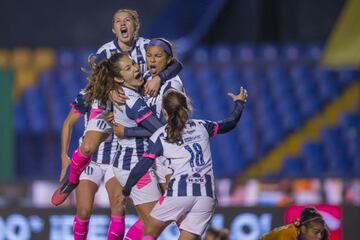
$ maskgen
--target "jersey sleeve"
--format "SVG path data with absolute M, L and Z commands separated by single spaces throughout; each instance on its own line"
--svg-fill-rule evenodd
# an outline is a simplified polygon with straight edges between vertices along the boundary
M 70 105 L 72 109 L 72 111 L 82 116 L 88 112 L 90 111 L 91 107 L 90 105 L 86 105 L 85 102 L 85 94 L 84 94 L 80 92 L 75 99 Z
M 145 101 L 141 98 L 140 98 L 136 100 L 136 101 L 130 109 L 130 110 L 132 114 L 129 114 L 129 117 L 133 119 L 138 125 L 143 127 L 153 133 L 158 129 L 163 126 L 163 124 L 156 116 L 147 105 Z
M 209 135 L 209 137 L 215 137 L 217 135 L 219 128 L 219 124 L 216 122 L 209 121 L 205 120 L 201 121 L 200 122 L 200 123 L 206 130 Z
M 124 132 L 124 138 L 131 138 L 135 137 L 148 138 L 152 135 L 152 132 L 142 127 L 125 127 Z
M 172 64 L 171 64 L 165 69 L 161 72 L 159 74 L 160 79 L 162 84 L 166 82 L 168 80 L 174 77 L 179 74 L 183 67 L 182 63 L 181 63 L 176 59 L 175 58 Z
M 182 83 L 181 80 L 177 79 L 180 81 L 175 80 L 173 81 L 169 81 L 165 83 L 165 88 L 163 94 L 165 94 L 168 90 L 172 89 L 182 92 L 184 92 L 184 88 Z
M 156 157 L 162 155 L 163 151 L 163 148 L 159 137 L 157 139 L 154 143 L 151 139 L 149 142 L 149 146 L 148 150 L 144 153 L 142 158 L 135 166 L 131 171 L 129 175 L 128 179 L 123 189 L 123 192 L 124 196 L 129 196 L 132 188 L 138 181 L 142 176 L 144 176 L 154 163 Z
M 146 71 L 143 75 L 144 80 L 147 81 L 151 79 L 152 78 L 151 75 L 150 71 Z
M 233 111 L 228 118 L 225 119 L 218 122 L 218 133 L 221 134 L 228 132 L 235 128 L 237 124 L 240 119 L 244 106 L 245 102 L 241 101 L 237 101 L 236 100 L 234 109 Z

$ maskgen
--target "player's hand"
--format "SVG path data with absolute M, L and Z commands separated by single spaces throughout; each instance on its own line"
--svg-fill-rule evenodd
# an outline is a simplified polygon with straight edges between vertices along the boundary
M 116 121 L 112 121 L 112 127 L 114 132 L 117 137 L 121 139 L 124 138 L 124 132 L 125 128 L 124 126 L 120 124 L 115 122 Z
M 71 158 L 70 160 L 69 156 L 65 153 L 61 155 L 62 162 L 60 178 L 59 177 L 59 182 L 62 182 L 66 174 L 68 168 L 71 163 Z
M 106 113 L 104 118 L 105 120 L 106 121 L 111 124 L 115 123 L 114 120 L 114 116 L 113 112 L 110 112 Z
M 112 90 L 110 91 L 109 96 L 110 101 L 114 103 L 116 105 L 121 105 L 125 104 L 126 100 L 130 99 L 125 95 L 125 94 L 122 88 L 117 88 L 119 89 Z
M 246 102 L 248 97 L 247 90 L 242 87 L 240 89 L 240 93 L 237 95 L 232 94 L 234 93 L 228 93 L 228 97 L 229 95 L 233 100 L 234 101 L 239 101 L 237 100 L 241 101 Z
M 154 97 L 157 95 L 160 88 L 161 82 L 161 80 L 159 76 L 156 76 L 146 82 L 144 88 L 145 92 L 144 90 L 145 95 L 148 95 Z

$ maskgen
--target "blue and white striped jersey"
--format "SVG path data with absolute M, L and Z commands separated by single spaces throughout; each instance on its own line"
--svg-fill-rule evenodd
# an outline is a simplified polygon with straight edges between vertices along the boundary
M 145 157 L 154 159 L 159 156 L 163 156 L 165 158 L 157 158 L 156 161 L 160 159 L 167 159 L 169 162 L 165 164 L 172 169 L 173 173 L 166 192 L 166 196 L 206 196 L 215 198 L 215 192 L 213 168 L 210 146 L 209 137 L 216 135 L 218 128 L 218 124 L 215 122 L 199 120 L 188 120 L 188 121 L 183 131 L 183 141 L 176 144 L 165 141 L 166 135 L 166 125 L 158 129 L 150 138 L 148 151 L 143 155 Z
M 118 106 L 114 106 L 114 121 L 126 127 L 130 128 L 132 127 L 136 127 L 143 121 L 153 114 L 153 113 L 144 100 L 141 94 L 138 92 L 123 85 L 122 87 L 126 96 L 129 98 L 124 105 Z M 140 160 L 143 154 L 147 150 L 148 142 L 148 138 L 132 138 L 128 138 L 118 139 L 120 146 L 120 150 L 115 157 L 114 166 L 126 170 L 130 171 L 135 164 Z
M 84 118 L 84 127 L 85 129 L 88 121 L 88 119 L 90 114 L 91 106 L 85 104 L 85 93 L 82 89 L 78 94 L 74 101 L 70 104 L 71 107 L 73 112 L 75 112 L 81 116 L 85 117 Z
M 139 37 L 136 41 L 130 53 L 131 58 L 140 66 L 140 70 L 143 74 L 147 71 L 146 58 L 146 50 L 147 46 L 150 41 L 149 39 L 144 39 L 146 38 Z M 114 39 L 114 40 L 104 44 L 103 46 L 99 48 L 96 54 L 96 61 L 98 64 L 101 60 L 108 59 L 115 53 L 122 52 L 122 51 L 116 39 Z M 151 74 L 147 74 L 145 78 L 146 80 L 150 75 Z
M 112 134 L 102 143 L 101 143 L 97 151 L 92 156 L 92 161 L 101 164 L 112 164 L 114 159 L 113 159 L 116 152 L 120 148 L 118 141 L 114 138 L 114 134 Z M 76 112 L 82 116 L 84 116 L 84 124 L 86 129 L 90 115 L 91 109 L 98 103 L 94 102 L 91 107 L 90 105 L 86 105 L 84 101 L 85 97 L 85 91 L 80 91 L 78 95 L 71 105 L 72 107 L 72 111 Z M 106 124 L 104 120 L 99 119 L 97 124 Z M 79 145 L 82 142 L 84 135 L 79 139 Z
M 158 95 L 155 97 L 145 98 L 146 101 L 148 105 L 152 109 L 154 113 L 156 112 L 157 117 L 164 123 L 166 122 L 164 118 L 161 110 L 162 108 L 162 103 L 163 95 L 170 89 L 174 89 L 178 91 L 184 92 L 184 87 L 182 82 L 179 76 L 178 75 L 168 80 L 163 84 L 160 87 Z

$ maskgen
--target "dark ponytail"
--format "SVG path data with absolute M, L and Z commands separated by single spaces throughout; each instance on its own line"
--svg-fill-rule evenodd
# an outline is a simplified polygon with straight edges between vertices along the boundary
M 172 89 L 167 91 L 163 97 L 163 107 L 167 113 L 168 117 L 166 131 L 167 135 L 165 140 L 170 143 L 177 143 L 182 141 L 182 132 L 185 126 L 187 121 L 189 118 L 189 114 L 191 110 L 190 105 L 186 96 L 182 93 L 178 91 Z
M 324 229 L 322 235 L 322 240 L 329 240 L 330 238 L 326 223 L 321 214 L 314 208 L 308 207 L 310 208 L 305 208 L 301 213 L 299 227 L 302 226 L 308 227 L 310 223 L 318 223 L 323 225 L 324 227 Z
M 87 93 L 85 101 L 86 104 L 91 104 L 95 100 L 99 101 L 100 105 L 105 106 L 109 94 L 111 90 L 115 89 L 117 85 L 114 80 L 114 77 L 118 77 L 121 78 L 120 72 L 120 68 L 119 68 L 117 63 L 122 57 L 127 56 L 127 54 L 119 53 L 115 53 L 108 59 L 102 60 L 99 64 L 95 64 L 95 58 L 91 56 L 89 58 L 89 63 L 91 70 L 91 75 L 87 78 L 88 82 L 87 86 L 85 88 L 85 92 Z

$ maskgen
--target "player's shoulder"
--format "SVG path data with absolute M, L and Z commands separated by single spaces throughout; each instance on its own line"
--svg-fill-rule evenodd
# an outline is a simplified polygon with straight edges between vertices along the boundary
M 294 224 L 288 224 L 274 229 L 270 232 L 264 235 L 259 239 L 264 240 L 283 239 L 295 239 L 298 235 L 298 228 L 296 228 Z
M 150 41 L 151 40 L 146 38 L 140 37 L 139 36 L 136 42 L 137 45 L 144 45 L 149 43 Z
M 199 126 L 204 127 L 209 121 L 201 119 L 189 119 L 187 124 L 191 127 L 192 126 Z
M 145 102 L 142 97 L 142 95 L 138 92 L 133 90 L 126 87 L 123 87 L 124 94 L 129 98 L 126 101 L 126 105 L 127 105 L 131 108 L 133 107 L 136 102 Z
M 113 40 L 104 44 L 98 49 L 96 53 L 99 54 L 104 51 L 106 51 L 106 52 L 111 50 L 112 49 L 116 49 L 116 47 Z
M 180 77 L 178 76 L 180 75 L 176 75 L 176 76 L 170 79 L 170 80 L 172 84 L 172 85 L 179 86 L 183 86 L 183 83 Z
M 165 125 L 161 127 L 156 130 L 153 134 L 150 139 L 152 140 L 150 141 L 156 142 L 159 138 L 160 140 L 163 139 L 166 134 L 166 125 Z

